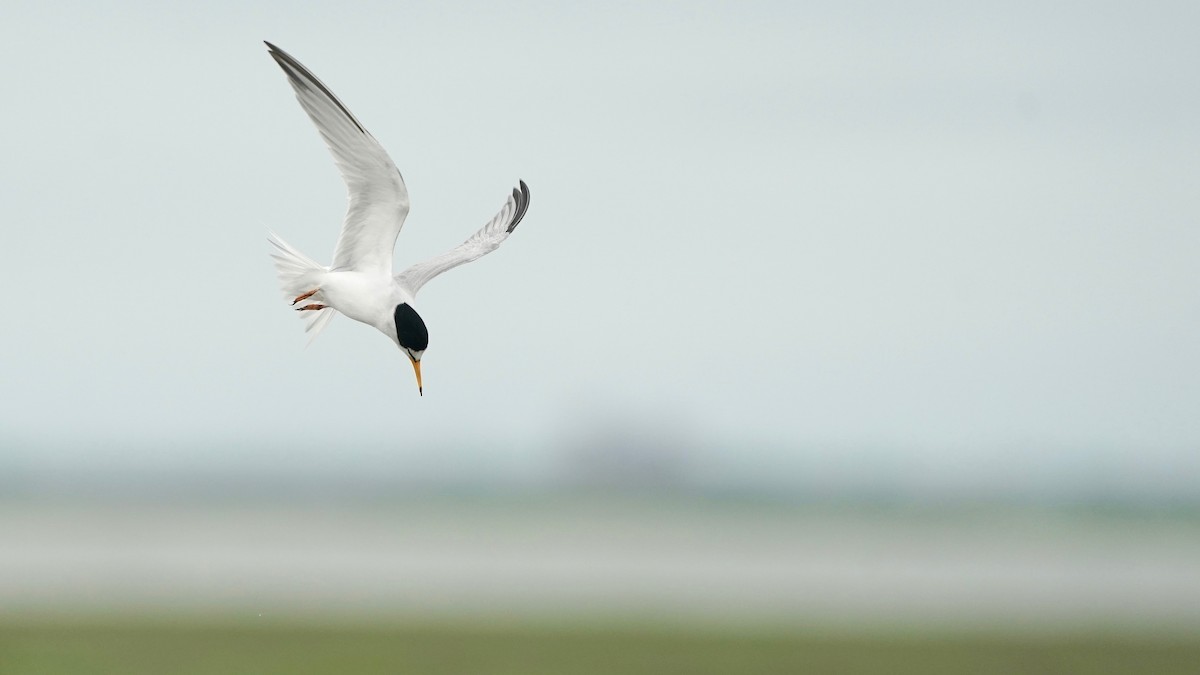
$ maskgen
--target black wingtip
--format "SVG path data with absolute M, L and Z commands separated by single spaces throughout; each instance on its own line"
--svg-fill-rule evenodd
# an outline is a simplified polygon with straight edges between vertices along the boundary
M 517 205 L 515 213 L 511 223 L 506 230 L 507 233 L 512 233 L 523 218 L 528 208 L 530 200 L 530 192 L 527 185 L 523 180 L 519 180 L 519 189 L 514 187 L 513 196 Z
M 268 41 L 263 41 L 269 48 L 269 53 L 288 76 L 294 85 L 308 90 L 313 84 L 339 108 L 346 117 L 364 134 L 370 135 L 362 125 L 346 107 L 323 82 L 297 60 L 289 54 Z

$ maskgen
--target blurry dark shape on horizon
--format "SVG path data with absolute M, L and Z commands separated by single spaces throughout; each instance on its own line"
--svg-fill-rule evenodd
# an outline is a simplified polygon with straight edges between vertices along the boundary
M 598 409 L 593 407 L 582 413 L 576 413 L 554 448 L 556 477 L 567 486 L 618 491 L 656 489 L 681 489 L 688 486 L 691 460 L 699 451 L 694 432 L 680 417 L 664 411 L 645 412 L 612 408 Z
M 1146 462 L 1139 453 L 1117 446 L 1074 449 L 1036 444 L 951 449 L 824 442 L 798 444 L 720 437 L 701 419 L 692 418 L 664 401 L 624 403 L 590 397 L 556 410 L 542 437 L 523 445 L 500 441 L 486 445 L 466 445 L 455 441 L 399 447 L 390 444 L 300 445 L 285 441 L 245 440 L 221 444 L 169 441 L 57 443 L 11 435 L 0 438 L 0 500 L 275 501 L 283 503 L 375 502 L 442 497 L 526 498 L 612 495 L 697 501 L 738 499 L 798 505 L 831 504 L 882 507 L 941 507 L 966 504 L 1080 508 L 1105 511 L 1194 512 L 1200 507 L 1200 455 L 1183 449 L 1162 461 Z

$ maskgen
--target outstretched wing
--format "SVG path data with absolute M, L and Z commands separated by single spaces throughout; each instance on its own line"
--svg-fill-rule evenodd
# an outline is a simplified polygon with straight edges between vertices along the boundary
M 349 269 L 360 271 L 381 271 L 390 276 L 395 242 L 409 210 L 409 196 L 401 174 L 383 148 L 324 84 L 304 66 L 284 51 L 267 42 L 271 55 L 286 73 L 300 103 L 323 137 L 348 188 L 349 206 L 334 254 L 332 270 Z
M 443 254 L 412 266 L 396 276 L 396 281 L 410 291 L 414 296 L 421 287 L 432 278 L 454 267 L 473 261 L 494 250 L 509 236 L 520 222 L 529 206 L 530 196 L 529 190 L 524 181 L 520 181 L 519 188 L 515 188 L 502 209 L 484 226 L 459 246 Z

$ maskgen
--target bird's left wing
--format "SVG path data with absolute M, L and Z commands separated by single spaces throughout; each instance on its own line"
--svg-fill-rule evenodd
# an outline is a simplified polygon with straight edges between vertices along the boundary
M 379 270 L 391 275 L 394 244 L 409 210 L 409 196 L 401 174 L 380 144 L 320 80 L 289 54 L 267 42 L 271 55 L 285 72 L 298 100 L 323 137 L 348 188 L 349 206 L 335 251 L 332 269 Z
M 412 266 L 396 276 L 396 281 L 415 295 L 424 284 L 436 276 L 454 267 L 473 261 L 494 250 L 511 234 L 523 217 L 529 205 L 530 195 L 528 187 L 523 181 L 519 181 L 519 188 L 514 188 L 502 209 L 484 226 L 459 246 L 443 254 Z

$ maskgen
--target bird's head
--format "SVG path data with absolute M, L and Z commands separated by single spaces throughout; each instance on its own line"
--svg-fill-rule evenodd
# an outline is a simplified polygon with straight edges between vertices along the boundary
M 428 345 L 428 331 L 422 319 L 408 303 L 401 303 L 394 309 L 394 320 L 396 331 L 396 340 L 398 345 L 405 353 L 412 363 L 416 376 L 420 394 L 423 396 L 423 391 L 420 362 L 424 352 Z

